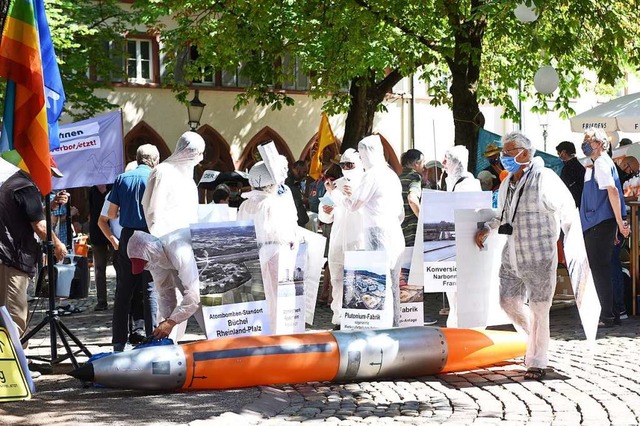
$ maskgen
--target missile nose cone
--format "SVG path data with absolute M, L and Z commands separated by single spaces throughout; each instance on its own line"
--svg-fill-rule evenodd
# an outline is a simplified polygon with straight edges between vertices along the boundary
M 94 381 L 94 367 L 92 363 L 88 362 L 82 366 L 68 373 L 71 376 L 84 381 Z

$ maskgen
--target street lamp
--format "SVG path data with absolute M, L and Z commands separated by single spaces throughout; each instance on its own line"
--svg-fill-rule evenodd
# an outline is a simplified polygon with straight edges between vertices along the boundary
M 539 115 L 539 123 L 542 129 L 542 133 L 544 144 L 544 151 L 547 152 L 547 147 L 548 129 L 547 131 L 549 124 L 549 112 L 547 111 L 544 113 Z
M 188 124 L 192 130 L 190 131 L 195 131 L 200 125 L 200 120 L 202 116 L 204 108 L 206 105 L 199 100 L 199 90 L 195 89 L 194 97 L 187 106 L 188 110 Z

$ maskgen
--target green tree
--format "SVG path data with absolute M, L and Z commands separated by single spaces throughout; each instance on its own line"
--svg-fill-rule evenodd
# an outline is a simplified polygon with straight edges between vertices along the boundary
M 119 6 L 121 2 L 114 0 L 45 0 L 45 9 L 67 99 L 65 111 L 74 118 L 81 119 L 93 116 L 97 113 L 118 106 L 110 103 L 107 99 L 95 95 L 95 89 L 108 87 L 111 79 L 95 79 L 96 70 L 101 70 L 103 75 L 123 74 L 122 64 L 118 65 L 109 54 L 108 47 L 110 42 L 121 39 L 126 30 L 131 27 L 135 17 Z M 4 88 L 0 92 L 4 95 Z
M 184 83 L 196 78 L 202 67 L 211 66 L 220 69 L 234 69 L 240 62 L 245 64 L 243 71 L 253 84 L 238 98 L 238 105 L 253 100 L 277 108 L 293 103 L 291 97 L 278 87 L 292 77 L 292 70 L 282 65 L 286 55 L 295 55 L 312 78 L 310 96 L 329 98 L 324 107 L 329 113 L 348 112 L 343 148 L 354 146 L 360 138 L 371 132 L 374 113 L 381 110 L 385 95 L 403 77 L 417 73 L 428 82 L 433 104 L 450 105 L 455 126 L 455 143 L 475 150 L 478 130 L 484 122 L 478 105 L 486 103 L 504 107 L 504 117 L 519 119 L 516 98 L 534 97 L 537 101 L 536 110 L 556 109 L 571 115 L 570 100 L 578 96 L 585 84 L 616 84 L 627 69 L 636 69 L 638 64 L 636 9 L 633 2 L 598 0 L 536 0 L 540 16 L 534 23 L 522 23 L 512 14 L 519 0 L 327 0 L 232 1 L 164 0 L 139 2 L 146 23 L 160 27 L 167 47 L 176 88 L 184 100 Z M 533 87 L 533 76 L 538 67 L 552 63 L 560 75 L 560 87 L 551 97 L 538 94 Z M 196 46 L 199 56 L 194 61 L 179 61 L 185 46 Z M 169 29 L 158 24 L 161 17 L 171 17 L 177 26 Z M 595 81 L 588 81 L 589 70 L 596 74 Z

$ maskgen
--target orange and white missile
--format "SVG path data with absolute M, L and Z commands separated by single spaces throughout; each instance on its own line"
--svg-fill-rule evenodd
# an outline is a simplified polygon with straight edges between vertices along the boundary
M 146 347 L 109 355 L 93 360 L 69 374 L 84 381 L 91 381 L 108 387 L 147 390 L 196 390 L 237 388 L 273 384 L 298 383 L 314 381 L 360 381 L 423 376 L 479 368 L 524 355 L 526 342 L 517 333 L 466 329 L 445 329 L 434 327 L 409 327 L 378 330 L 322 332 L 290 335 L 233 337 L 199 341 L 181 345 L 165 345 Z

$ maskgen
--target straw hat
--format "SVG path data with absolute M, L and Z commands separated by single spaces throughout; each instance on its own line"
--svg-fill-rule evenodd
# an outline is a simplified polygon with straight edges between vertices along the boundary
M 487 146 L 483 155 L 485 157 L 491 157 L 500 153 L 501 150 L 496 143 L 492 143 L 488 145 Z

